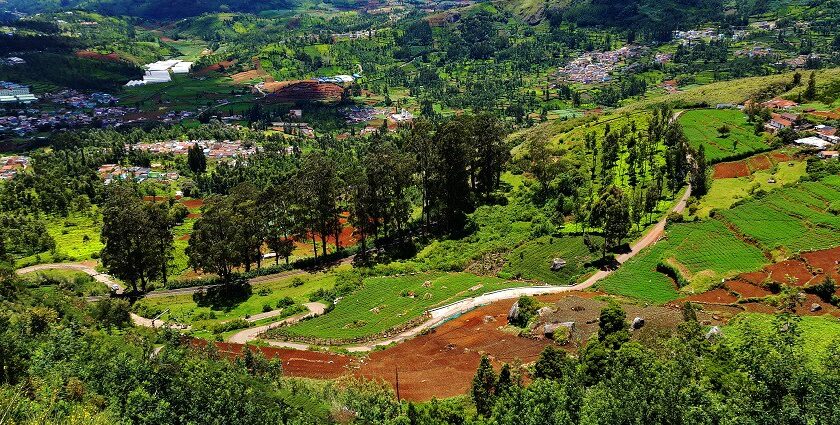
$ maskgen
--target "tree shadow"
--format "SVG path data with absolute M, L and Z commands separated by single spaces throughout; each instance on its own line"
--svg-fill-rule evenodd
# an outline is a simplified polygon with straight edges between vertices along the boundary
M 209 307 L 214 310 L 221 310 L 228 311 L 245 301 L 252 295 L 252 286 L 245 280 L 240 280 L 204 289 L 193 294 L 193 299 L 199 307 Z

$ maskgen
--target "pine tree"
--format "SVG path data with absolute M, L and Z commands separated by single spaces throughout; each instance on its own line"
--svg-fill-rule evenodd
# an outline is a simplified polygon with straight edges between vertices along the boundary
M 490 362 L 486 355 L 481 358 L 479 366 L 472 382 L 471 395 L 478 413 L 483 416 L 489 416 L 494 402 L 494 391 L 497 380 L 496 375 Z
M 814 100 L 816 97 L 816 81 L 815 72 L 811 72 L 806 90 L 804 91 L 803 95 L 806 100 Z

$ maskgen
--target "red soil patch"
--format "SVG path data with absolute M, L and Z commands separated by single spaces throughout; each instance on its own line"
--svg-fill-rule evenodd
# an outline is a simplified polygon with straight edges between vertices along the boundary
M 195 72 L 196 75 L 205 75 L 211 72 L 218 72 L 224 69 L 228 69 L 235 64 L 236 61 L 228 60 L 226 61 L 221 61 L 214 64 L 201 69 Z
M 339 85 L 331 83 L 322 83 L 315 81 L 298 81 L 283 85 L 273 91 L 267 98 L 272 101 L 329 101 L 331 102 L 340 100 L 345 89 Z
M 756 271 L 754 272 L 744 273 L 738 276 L 738 278 L 745 281 L 753 284 L 758 285 L 762 283 L 769 278 L 769 274 L 764 271 Z
M 754 313 L 775 314 L 777 311 L 777 309 L 769 304 L 757 302 L 751 302 L 749 303 L 744 303 L 740 305 L 745 309 L 745 311 Z
M 191 235 L 190 234 L 186 234 L 182 236 L 177 239 L 183 241 L 188 241 L 190 239 Z
M 266 76 L 267 75 L 264 71 L 260 70 L 249 70 L 251 71 L 246 71 L 238 73 L 231 75 L 232 80 L 237 84 L 239 84 L 255 79 Z
M 190 200 L 186 200 L 181 202 L 183 205 L 189 209 L 193 209 L 200 208 L 204 203 L 203 199 L 192 199 Z
M 165 36 L 161 36 L 160 39 L 160 41 L 165 42 L 174 42 L 177 41 L 170 38 Z
M 192 219 L 196 219 L 201 217 L 201 214 L 195 213 L 190 213 L 185 217 Z
M 827 274 L 836 280 L 840 280 L 840 258 L 840 247 L 830 249 L 810 252 L 801 254 L 802 258 L 811 266 L 816 269 L 821 269 L 823 274 Z
M 731 304 L 737 302 L 738 298 L 725 289 L 720 288 L 698 294 L 692 295 L 675 302 L 680 304 L 686 301 L 711 304 Z
M 814 277 L 804 262 L 797 260 L 786 260 L 781 262 L 770 265 L 764 269 L 770 273 L 770 278 L 774 281 L 783 284 L 798 286 L 803 286 Z
M 745 161 L 719 163 L 714 166 L 714 178 L 718 179 L 731 178 L 750 176 L 750 171 Z
M 434 331 L 380 352 L 373 353 L 357 373 L 365 378 L 383 379 L 395 386 L 395 366 L 399 372 L 401 397 L 410 400 L 421 401 L 436 397 L 449 397 L 467 393 L 482 354 L 487 354 L 497 367 L 502 363 L 519 359 L 526 363 L 535 361 L 543 349 L 552 342 L 545 340 L 525 339 L 503 332 L 498 328 L 507 324 L 507 312 L 515 300 L 488 305 L 469 312 L 438 327 Z
M 771 292 L 754 284 L 739 280 L 735 280 L 726 283 L 726 287 L 730 290 L 736 292 L 742 298 L 758 298 L 767 296 L 772 294 Z
M 766 170 L 772 168 L 772 163 L 770 159 L 767 155 L 761 155 L 750 158 L 748 161 L 749 166 L 753 171 L 760 170 Z
M 90 59 L 102 61 L 120 62 L 124 60 L 116 53 L 102 54 L 96 52 L 84 50 L 82 51 L 77 51 L 75 54 L 77 57 L 85 59 Z
M 791 156 L 785 153 L 781 152 L 772 152 L 771 154 L 774 160 L 778 161 L 780 162 L 789 161 L 793 158 Z
M 353 358 L 336 354 L 319 352 L 287 349 L 272 347 L 265 347 L 247 346 L 252 350 L 259 350 L 267 359 L 281 359 L 284 374 L 290 376 L 323 379 L 334 379 L 344 375 L 349 371 Z M 222 342 L 214 342 L 215 345 L 221 356 L 231 359 L 243 355 L 245 345 Z M 199 339 L 191 339 L 190 345 L 197 348 L 202 348 L 207 345 L 207 341 Z

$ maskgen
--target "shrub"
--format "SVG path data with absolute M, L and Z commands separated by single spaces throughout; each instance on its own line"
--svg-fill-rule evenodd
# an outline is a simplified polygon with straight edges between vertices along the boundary
M 296 278 L 293 278 L 290 284 L 290 287 L 299 287 L 303 285 L 305 283 L 302 278 L 298 277 L 294 277 Z
M 534 297 L 528 296 L 521 296 L 517 302 L 519 313 L 509 324 L 522 328 L 527 327 L 529 322 L 536 314 L 539 306 L 537 301 Z
M 258 291 L 258 295 L 263 296 L 267 296 L 271 294 L 271 290 L 267 288 L 263 288 Z
M 208 329 L 211 333 L 215 334 L 219 334 L 230 331 L 234 330 L 247 328 L 251 326 L 251 323 L 244 319 L 235 319 L 222 323 L 215 323 L 211 325 Z
M 264 313 L 272 311 L 274 309 L 268 304 L 264 304 L 262 308 L 262 312 L 264 312 Z
M 294 300 L 290 297 L 287 296 L 279 300 L 278 301 L 276 305 L 277 308 L 281 309 L 294 305 Z

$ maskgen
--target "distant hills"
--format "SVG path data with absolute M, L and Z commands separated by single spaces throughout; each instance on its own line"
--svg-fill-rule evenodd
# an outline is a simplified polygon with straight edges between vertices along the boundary
M 177 19 L 209 13 L 230 11 L 255 13 L 267 10 L 288 10 L 299 6 L 299 0 L 146 0 L 4 0 L 0 0 L 0 7 L 27 13 L 46 12 L 52 12 L 67 9 L 84 9 L 110 15 L 122 15 L 139 17 L 151 19 Z

